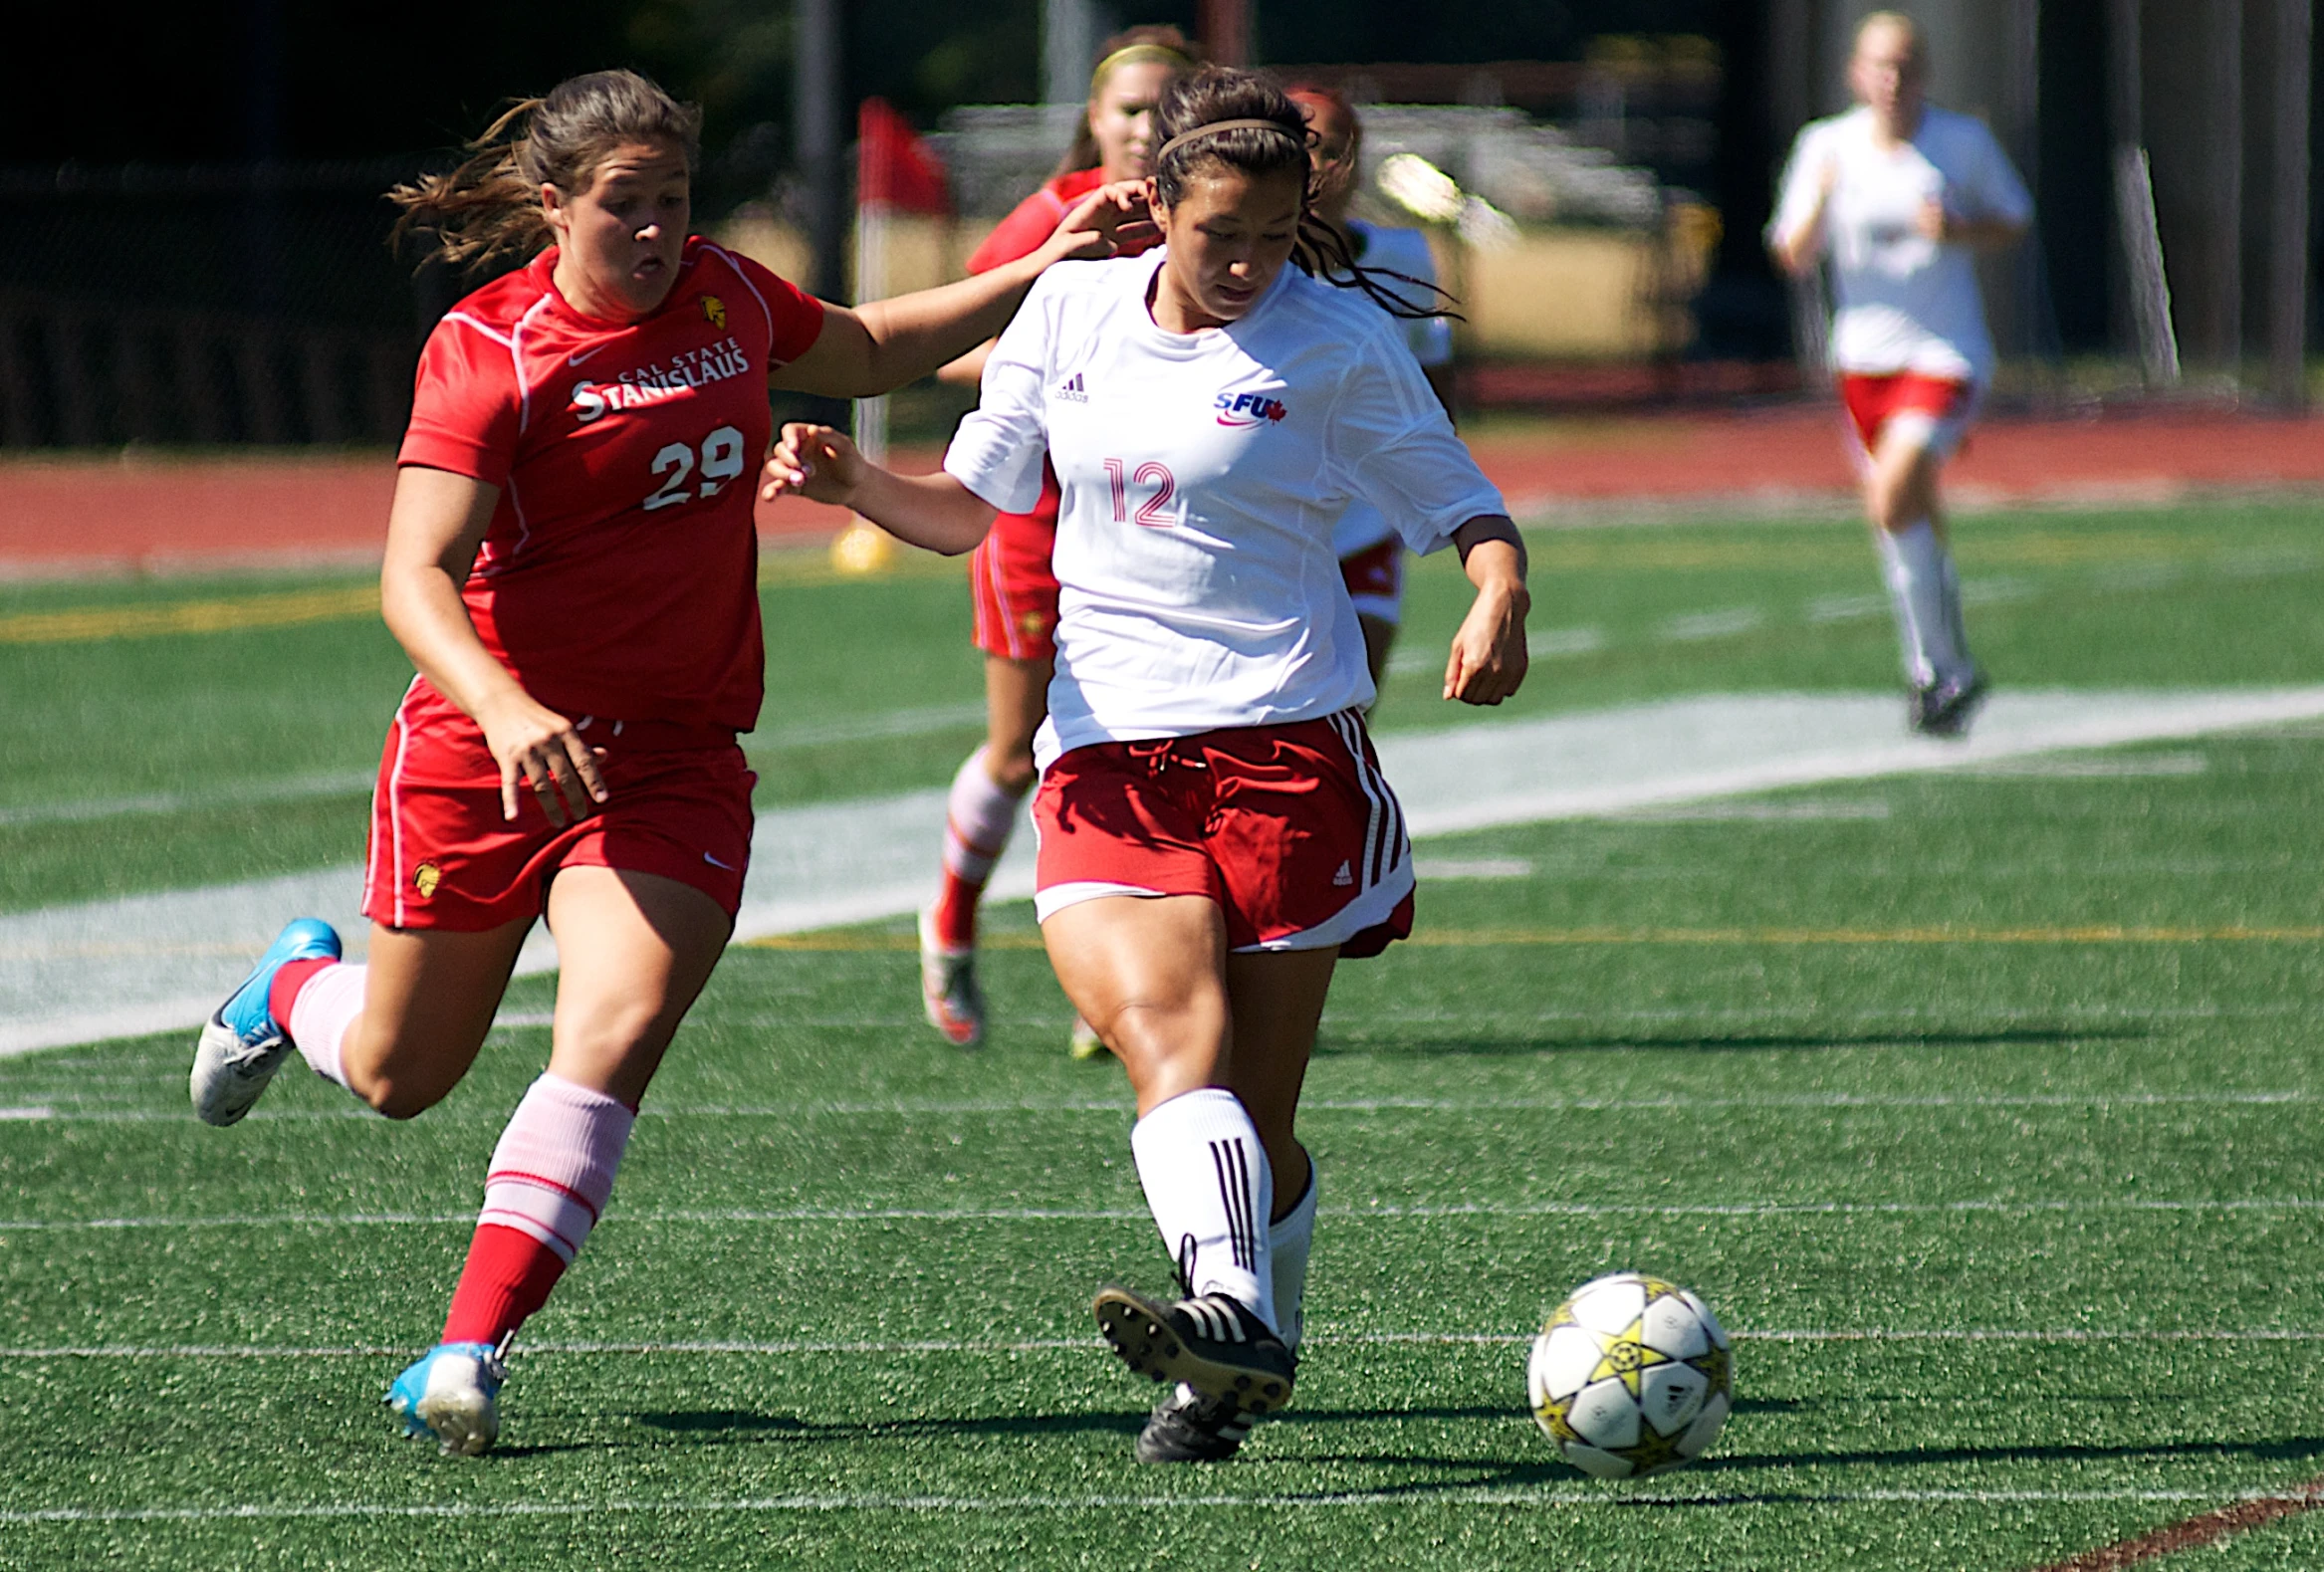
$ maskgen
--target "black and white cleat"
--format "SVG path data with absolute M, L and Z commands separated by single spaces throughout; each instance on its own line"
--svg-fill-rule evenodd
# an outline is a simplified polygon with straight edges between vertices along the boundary
M 1965 738 L 1973 718 L 1989 693 L 1990 682 L 1981 669 L 1973 668 L 1966 674 L 1914 691 L 1909 704 L 1909 719 L 1913 730 L 1923 735 L 1949 739 Z
M 1173 1387 L 1151 1412 L 1135 1443 L 1136 1460 L 1148 1463 L 1175 1463 L 1220 1461 L 1234 1457 L 1250 1434 L 1256 1416 L 1226 1401 L 1205 1397 L 1184 1383 Z
M 1249 1307 L 1227 1294 L 1215 1293 L 1182 1299 L 1167 1305 L 1120 1286 L 1108 1285 L 1098 1291 L 1092 1306 L 1102 1335 L 1130 1368 L 1158 1382 L 1182 1382 L 1203 1397 L 1222 1401 L 1254 1415 L 1278 1410 L 1288 1402 L 1294 1381 L 1294 1360 L 1288 1348 Z

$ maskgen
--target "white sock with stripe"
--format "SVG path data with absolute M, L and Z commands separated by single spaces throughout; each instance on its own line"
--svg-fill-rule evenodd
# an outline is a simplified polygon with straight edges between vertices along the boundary
M 987 770 L 988 748 L 980 746 L 957 772 L 948 794 L 943 860 L 946 870 L 980 887 L 987 881 L 1011 839 L 1023 793 L 1011 793 L 995 783 Z
M 546 1071 L 529 1088 L 502 1135 L 491 1160 L 479 1225 L 495 1225 L 523 1232 L 570 1263 L 582 1244 L 607 1200 L 635 1118 L 634 1112 L 616 1099 Z
M 1296 1351 L 1303 1332 L 1303 1296 L 1317 1208 L 1317 1178 L 1311 1156 L 1307 1184 L 1302 1197 L 1287 1215 L 1270 1224 L 1269 1235 L 1272 1287 L 1278 1331 L 1286 1345 Z
M 1958 645 L 1958 589 L 1949 555 L 1930 521 L 1923 518 L 1896 532 L 1875 529 L 1874 533 L 1898 627 L 1906 676 L 1917 688 L 1960 675 L 1967 666 L 1966 652 Z
M 342 1060 L 342 1046 L 347 1029 L 363 1010 L 367 968 L 361 965 L 339 964 L 318 971 L 298 990 L 287 1023 L 288 1033 L 299 1054 L 322 1077 L 344 1087 L 348 1086 Z
M 1272 1175 L 1266 1152 L 1247 1110 L 1230 1090 L 1206 1087 L 1168 1100 L 1140 1118 L 1132 1130 L 1132 1146 L 1140 1180 L 1167 1250 L 1178 1260 L 1192 1240 L 1188 1274 L 1194 1294 L 1224 1293 L 1242 1302 L 1272 1328 L 1277 1324 L 1266 1220 L 1272 1211 Z

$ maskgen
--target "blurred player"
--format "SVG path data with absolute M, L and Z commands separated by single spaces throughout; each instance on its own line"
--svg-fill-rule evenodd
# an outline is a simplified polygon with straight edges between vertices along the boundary
M 975 967 L 976 922 L 982 893 L 1014 830 L 1019 805 L 1034 781 L 1033 738 L 1044 717 L 1054 649 L 1058 586 L 1049 566 L 1059 506 L 1055 479 L 1046 472 L 1040 497 L 1028 512 L 1002 515 L 970 559 L 975 644 L 985 655 L 989 738 L 959 769 L 949 794 L 940 895 L 920 921 L 921 984 L 926 1017 L 953 1043 L 966 1047 L 982 1041 L 987 1013 Z M 1108 39 L 1093 75 L 1082 122 L 1057 174 L 1016 208 L 973 253 L 966 266 L 973 275 L 1017 260 L 1046 241 L 1069 206 L 1104 183 L 1142 178 L 1148 173 L 1154 106 L 1167 83 L 1190 64 L 1190 47 L 1175 27 L 1140 27 Z M 986 343 L 943 369 L 943 379 L 976 385 L 991 345 Z M 1076 1059 L 1102 1055 L 1103 1044 L 1077 1016 L 1069 1042 Z
M 1261 76 L 1213 67 L 1178 79 L 1162 97 L 1153 201 L 1168 242 L 1164 256 L 1051 270 L 1001 337 L 985 369 L 980 408 L 964 420 L 938 476 L 904 478 L 870 465 L 826 427 L 789 426 L 768 467 L 772 490 L 799 487 L 936 550 L 968 550 L 998 510 L 1032 505 L 1046 456 L 1061 484 L 1055 676 L 1040 738 L 1038 917 L 1064 991 L 1126 1067 L 1139 1104 L 1132 1156 L 1186 1297 L 1168 1304 L 1110 1285 L 1096 1299 L 1099 1324 L 1126 1362 L 1173 1384 L 1136 1443 L 1145 1461 L 1220 1460 L 1238 1451 L 1254 1417 L 1290 1397 L 1317 1192 L 1312 1163 L 1293 1132 L 1298 1093 L 1336 960 L 1374 955 L 1411 930 L 1414 873 L 1402 818 L 1360 720 L 1371 691 L 1360 634 L 1330 547 L 1330 524 L 1355 497 L 1377 506 L 1416 551 L 1457 545 L 1478 593 L 1448 656 L 1445 697 L 1493 705 L 1516 690 L 1525 670 L 1523 550 L 1500 497 L 1453 432 L 1367 276 L 1308 209 L 1307 129 L 1298 107 Z
M 1928 53 L 1918 24 L 1897 12 L 1875 12 L 1859 26 L 1848 74 L 1858 109 L 1802 128 L 1784 171 L 1767 241 L 1779 264 L 1795 275 L 1807 274 L 1828 251 L 1837 300 L 1830 350 L 1861 457 L 1866 502 L 1897 618 L 1915 730 L 1939 736 L 1961 736 L 1987 689 L 1986 677 L 1971 657 L 1963 628 L 1958 577 L 1946 542 L 1939 483 L 1944 462 L 1958 449 L 1994 364 L 1975 274 L 1975 251 L 2014 243 L 2031 221 L 2031 199 L 1990 131 L 1982 122 L 1924 103 Z
M 423 353 L 388 529 L 381 582 L 384 619 L 419 671 L 390 726 L 373 806 L 363 908 L 374 924 L 367 966 L 341 965 L 339 936 L 316 920 L 293 922 L 202 1033 L 189 1084 L 197 1113 L 213 1125 L 239 1121 L 293 1047 L 319 1072 L 393 1119 L 416 1116 L 456 1086 L 480 1049 L 528 932 L 545 914 L 562 964 L 549 1066 L 516 1108 L 488 1169 L 483 1211 L 437 1346 L 401 1374 L 387 1396 L 410 1434 L 472 1456 L 493 1443 L 508 1339 L 548 1295 L 603 1209 L 649 1077 L 728 941 L 750 853 L 753 777 L 735 740 L 759 715 L 765 670 L 756 583 L 753 472 L 771 437 L 767 386 L 859 395 L 920 377 L 1003 324 L 1045 264 L 1111 244 L 1094 214 L 1123 198 L 1097 195 L 1026 260 L 973 281 L 852 310 L 824 306 L 758 265 L 687 233 L 699 114 L 635 74 L 580 76 L 502 117 L 461 168 L 392 193 L 453 263 L 500 254 L 539 256 L 459 303 L 433 331 Z
M 1382 278 L 1383 285 L 1424 306 L 1436 296 L 1434 260 L 1425 235 L 1416 230 L 1375 225 L 1347 214 L 1359 166 L 1362 126 L 1353 109 L 1336 89 L 1299 85 L 1288 89 L 1289 97 L 1305 111 L 1314 140 L 1310 148 L 1316 182 L 1314 216 L 1343 234 L 1350 257 Z M 1388 657 L 1400 623 L 1405 550 L 1392 525 L 1373 506 L 1359 500 L 1352 503 L 1333 528 L 1333 547 L 1363 631 L 1369 671 L 1376 689 L 1383 680 Z M 1450 410 L 1453 342 L 1450 321 L 1439 314 L 1398 319 L 1407 341 L 1438 399 Z

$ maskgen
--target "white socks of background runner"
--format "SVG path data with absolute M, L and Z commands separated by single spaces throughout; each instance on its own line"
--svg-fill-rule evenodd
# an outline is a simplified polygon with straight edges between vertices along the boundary
M 1922 519 L 1895 533 L 1875 527 L 1874 534 L 1897 622 L 1905 670 L 1910 683 L 1917 689 L 1965 676 L 1970 665 L 1961 623 L 1959 580 L 1952 560 L 1930 521 Z
M 1140 1180 L 1167 1250 L 1178 1261 L 1192 1239 L 1191 1259 L 1186 1262 L 1190 1289 L 1195 1296 L 1220 1291 L 1242 1302 L 1272 1328 L 1278 1328 L 1271 1246 L 1272 1175 L 1267 1155 L 1247 1110 L 1230 1090 L 1206 1087 L 1168 1100 L 1142 1117 L 1132 1129 L 1132 1148 Z
M 523 1232 L 570 1263 L 588 1235 L 609 1196 L 636 1114 L 612 1097 L 545 1071 L 528 1089 L 497 1144 L 489 1169 L 479 1226 L 494 1225 Z
M 283 1023 L 297 1051 L 318 1074 L 344 1088 L 347 1084 L 341 1056 L 345 1032 L 363 1008 L 367 968 L 361 965 L 341 964 L 324 968 L 308 979 L 294 1000 L 289 1020 Z
M 1011 838 L 1023 792 L 1011 793 L 995 783 L 987 769 L 988 749 L 980 746 L 958 770 L 949 791 L 942 855 L 946 878 L 933 916 L 938 939 L 948 950 L 966 950 L 974 945 L 976 907 L 983 890 Z
M 1278 1334 L 1295 1353 L 1303 1333 L 1303 1295 L 1316 1216 L 1317 1181 L 1311 1156 L 1306 1191 L 1288 1214 L 1271 1224 L 1269 1231 L 1271 1277 Z

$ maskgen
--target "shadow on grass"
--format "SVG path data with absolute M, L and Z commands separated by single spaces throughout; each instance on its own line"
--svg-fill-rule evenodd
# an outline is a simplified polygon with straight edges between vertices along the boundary
M 1316 1056 L 1523 1055 L 1606 1050 L 1656 1050 L 1705 1053 L 1715 1052 L 1882 1047 L 1906 1047 L 2057 1045 L 2090 1040 L 2144 1040 L 2156 1035 L 2151 1029 L 2137 1026 L 2081 1026 L 2048 1028 L 2021 1027 L 1986 1031 L 1902 1030 L 1892 1031 L 1735 1033 L 1657 1036 L 1486 1037 L 1428 1037 L 1378 1041 L 1320 1037 L 1313 1050 Z

